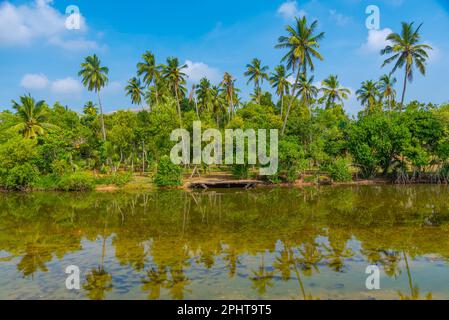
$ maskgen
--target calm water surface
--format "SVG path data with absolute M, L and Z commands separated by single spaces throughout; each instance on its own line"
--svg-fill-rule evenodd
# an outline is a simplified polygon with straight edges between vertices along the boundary
M 245 191 L 240 190 L 193 193 L 181 191 L 158 191 L 146 193 L 104 193 L 70 194 L 60 193 L 0 194 L 0 299 L 429 299 L 449 299 L 449 188 L 444 186 L 361 186 L 312 189 L 269 189 Z M 81 291 L 68 291 L 65 286 L 65 268 L 70 265 L 80 266 L 81 274 Z M 365 286 L 366 266 L 376 264 L 381 269 L 381 291 L 368 291 Z

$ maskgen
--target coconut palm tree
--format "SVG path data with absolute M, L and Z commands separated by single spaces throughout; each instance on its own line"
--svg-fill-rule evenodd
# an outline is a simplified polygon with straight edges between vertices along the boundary
M 166 80 L 176 99 L 177 104 L 178 114 L 181 126 L 182 126 L 182 119 L 180 103 L 180 97 L 184 96 L 186 79 L 187 75 L 181 71 L 187 68 L 186 64 L 180 66 L 177 58 L 171 57 L 167 59 L 167 65 L 161 65 L 162 75 L 165 80 Z
M 197 86 L 196 91 L 199 109 L 201 111 L 208 110 L 211 105 L 212 97 L 212 90 L 210 81 L 206 78 L 202 78 L 199 85 Z
M 319 42 L 325 37 L 323 32 L 317 34 L 316 31 L 318 21 L 313 21 L 309 26 L 305 15 L 302 19 L 296 18 L 296 26 L 286 26 L 287 36 L 281 36 L 275 48 L 284 49 L 288 50 L 287 54 L 282 58 L 281 62 L 287 62 L 287 69 L 297 72 L 295 82 L 293 86 L 292 96 L 296 98 L 296 93 L 302 72 L 306 75 L 308 70 L 314 71 L 314 67 L 313 58 L 318 58 L 321 62 L 325 58 L 316 50 L 319 49 Z M 290 99 L 283 125 L 282 134 L 284 135 L 290 112 L 294 99 Z
M 225 72 L 221 85 L 225 93 L 225 98 L 228 103 L 229 107 L 229 111 L 232 119 L 233 114 L 235 113 L 234 102 L 235 89 L 234 87 L 235 79 L 233 79 L 232 75 L 227 72 Z
M 126 95 L 130 96 L 132 104 L 136 104 L 136 105 L 140 106 L 142 102 L 143 91 L 144 87 L 143 87 L 139 78 L 134 77 L 128 81 L 128 85 L 125 87 Z
M 302 74 L 299 79 L 298 83 L 297 84 L 297 91 L 302 103 L 307 106 L 311 101 L 317 97 L 319 91 L 317 87 L 313 84 L 314 80 L 314 76 L 312 76 L 308 79 L 307 79 L 305 74 Z
M 251 100 L 259 104 L 262 96 L 263 95 L 262 90 L 261 88 L 255 88 L 253 93 L 251 94 L 250 95 Z
M 85 61 L 81 65 L 81 69 L 78 73 L 79 76 L 82 77 L 82 83 L 89 91 L 93 91 L 97 92 L 100 111 L 100 119 L 102 128 L 103 140 L 106 141 L 106 132 L 105 128 L 103 111 L 101 101 L 100 91 L 108 82 L 108 76 L 109 70 L 107 67 L 101 66 L 101 62 L 95 54 L 92 56 L 85 57 Z
M 13 107 L 17 112 L 21 122 L 13 126 L 10 130 L 22 133 L 25 139 L 33 139 L 40 135 L 44 135 L 46 130 L 56 129 L 59 127 L 45 122 L 45 101 L 40 101 L 36 102 L 34 98 L 31 97 L 31 95 L 20 96 L 20 103 L 12 100 Z
M 378 101 L 379 94 L 378 83 L 372 80 L 369 80 L 362 82 L 362 85 L 360 89 L 356 91 L 357 98 L 361 103 L 361 104 L 367 108 L 368 112 L 369 112 L 373 111 Z
M 267 72 L 268 70 L 268 66 L 261 66 L 262 62 L 258 59 L 254 58 L 251 63 L 246 66 L 247 70 L 244 74 L 245 77 L 249 77 L 247 84 L 251 83 L 249 82 L 254 82 L 254 88 L 255 92 L 260 91 L 261 83 L 262 85 L 264 80 L 268 80 L 268 76 Z M 260 99 L 255 102 L 260 103 Z
M 283 98 L 285 94 L 289 94 L 290 89 L 291 85 L 288 79 L 291 75 L 291 73 L 288 73 L 284 65 L 280 65 L 275 68 L 275 72 L 271 73 L 271 76 L 269 80 L 271 84 L 273 89 L 275 89 L 276 94 L 278 95 L 281 103 L 281 118 L 283 118 L 284 104 Z
M 143 76 L 143 80 L 148 90 L 154 81 L 154 85 L 156 93 L 155 98 L 156 96 L 156 104 L 158 104 L 158 96 L 157 92 L 158 90 L 156 81 L 155 81 L 158 76 L 158 69 L 154 55 L 151 52 L 147 51 L 142 55 L 143 62 L 139 62 L 137 65 L 137 73 L 138 77 Z M 151 104 L 150 107 L 151 110 Z
M 392 108 L 392 103 L 395 101 L 396 97 L 396 91 L 394 88 L 395 83 L 396 84 L 397 80 L 390 74 L 388 75 L 384 75 L 380 78 L 378 87 L 380 92 L 381 98 L 386 100 L 388 104 L 390 111 Z
M 210 101 L 212 114 L 216 117 L 217 126 L 221 125 L 220 124 L 220 116 L 225 110 L 224 105 L 226 104 L 226 100 L 224 98 L 220 93 L 220 88 L 217 86 L 212 86 L 210 93 L 211 99 Z
M 408 81 L 412 82 L 413 78 L 413 67 L 415 66 L 424 77 L 426 73 L 426 60 L 429 58 L 427 50 L 433 50 L 431 46 L 420 43 L 420 31 L 422 24 L 419 25 L 418 28 L 414 29 L 414 23 L 409 23 L 403 22 L 401 34 L 395 33 L 389 34 L 386 39 L 391 43 L 381 50 L 381 55 L 387 55 L 391 54 L 391 56 L 385 60 L 382 66 L 383 67 L 395 61 L 395 64 L 391 72 L 393 74 L 399 67 L 399 69 L 405 66 L 404 81 L 401 102 L 401 112 L 404 106 L 405 95 Z
M 98 114 L 98 110 L 96 106 L 92 101 L 88 101 L 85 105 L 83 109 L 83 113 L 88 116 L 92 116 L 93 117 L 97 115 Z
M 323 93 L 323 97 L 318 101 L 321 103 L 325 103 L 326 108 L 330 108 L 334 106 L 336 102 L 341 102 L 342 104 L 344 99 L 348 99 L 351 92 L 350 90 L 341 86 L 338 79 L 338 75 L 331 75 L 322 81 L 322 87 L 320 91 Z
M 195 107 L 195 111 L 198 119 L 200 119 L 198 106 L 198 102 L 196 96 L 196 89 L 197 85 L 195 84 L 193 84 L 192 87 L 189 97 L 189 103 L 193 102 Z

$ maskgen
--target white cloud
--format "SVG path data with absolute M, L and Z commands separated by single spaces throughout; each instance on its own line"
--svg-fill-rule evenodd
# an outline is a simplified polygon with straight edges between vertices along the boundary
M 190 81 L 194 82 L 198 82 L 202 79 L 201 78 L 205 77 L 212 81 L 213 82 L 219 81 L 220 79 L 220 73 L 218 69 L 211 67 L 206 64 L 202 62 L 193 62 L 189 60 L 186 60 L 185 64 L 187 65 L 187 68 L 185 72 L 188 76 Z
M 332 20 L 334 20 L 338 26 L 343 26 L 350 22 L 351 18 L 340 13 L 335 10 L 329 10 L 330 15 Z
M 56 38 L 73 38 L 79 36 L 80 32 L 86 32 L 87 26 L 84 17 L 80 14 L 80 30 L 69 30 L 65 28 L 66 15 L 52 7 L 53 0 L 36 0 L 29 4 L 15 5 L 7 1 L 0 3 L 0 47 L 8 47 L 28 45 L 35 40 L 48 40 Z M 50 41 L 51 44 L 57 45 L 66 49 L 70 49 L 80 47 L 78 42 L 83 40 L 74 40 L 76 45 L 70 43 L 63 46 L 64 40 L 58 42 Z
M 33 89 L 40 90 L 45 89 L 49 85 L 49 81 L 47 77 L 43 74 L 26 74 L 22 79 L 20 84 L 23 88 L 33 90 Z
M 366 42 L 360 47 L 361 51 L 367 53 L 371 53 L 375 52 L 377 53 L 390 43 L 386 40 L 387 36 L 392 33 L 392 30 L 388 28 L 384 28 L 386 29 L 376 30 L 369 30 Z
M 79 94 L 82 90 L 82 86 L 80 82 L 70 77 L 67 78 L 58 80 L 57 80 L 52 83 L 51 87 L 51 91 L 56 94 L 65 95 Z
M 278 9 L 278 14 L 287 20 L 290 20 L 296 17 L 302 17 L 306 15 L 306 12 L 303 10 L 299 10 L 298 7 L 297 1 L 288 1 L 281 4 L 281 5 Z
M 56 36 L 49 39 L 49 43 L 58 47 L 62 48 L 66 50 L 73 51 L 94 50 L 98 49 L 98 44 L 94 41 L 86 40 L 82 38 L 70 40 L 64 40 Z

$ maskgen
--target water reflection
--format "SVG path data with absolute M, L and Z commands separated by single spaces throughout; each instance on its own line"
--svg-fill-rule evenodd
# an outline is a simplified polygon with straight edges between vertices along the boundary
M 368 187 L 287 189 L 194 193 L 179 191 L 163 191 L 144 194 L 115 193 L 65 194 L 0 194 L 0 298 L 95 299 L 123 298 L 150 299 L 211 299 L 234 298 L 239 299 L 278 298 L 282 299 L 373 298 L 416 299 L 449 298 L 449 289 L 441 277 L 448 275 L 449 239 L 449 205 L 446 200 L 449 195 L 449 188 L 444 186 Z M 82 290 L 76 294 L 65 289 L 64 268 L 72 263 L 83 270 Z M 382 291 L 369 293 L 365 288 L 365 267 L 374 263 L 382 268 Z

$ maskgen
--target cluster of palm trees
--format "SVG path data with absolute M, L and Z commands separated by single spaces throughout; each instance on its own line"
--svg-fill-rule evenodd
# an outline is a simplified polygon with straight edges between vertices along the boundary
M 397 81 L 391 74 L 387 75 L 387 74 L 381 77 L 379 81 L 369 80 L 362 82 L 361 88 L 356 91 L 357 98 L 364 107 L 365 105 L 367 113 L 371 113 L 377 111 L 382 110 L 382 106 L 384 102 L 387 104 L 389 109 L 391 110 L 395 104 L 396 94 L 396 90 L 393 88 Z
M 348 98 L 351 92 L 339 84 L 338 76 L 332 75 L 323 81 L 319 89 L 314 83 L 314 76 L 307 73 L 315 71 L 314 60 L 324 61 L 323 56 L 319 53 L 320 43 L 325 33 L 316 31 L 318 23 L 316 20 L 309 24 L 306 17 L 296 18 L 295 25 L 286 27 L 286 35 L 280 37 L 275 48 L 288 50 L 280 62 L 287 64 L 275 67 L 274 72 L 268 73 L 268 66 L 263 66 L 262 62 L 256 58 L 249 64 L 244 74 L 254 85 L 253 101 L 260 104 L 262 95 L 261 87 L 264 81 L 269 81 L 279 99 L 281 117 L 283 121 L 282 134 L 285 132 L 291 110 L 295 101 L 307 106 L 318 101 L 329 109 Z M 383 76 L 377 81 L 369 80 L 363 82 L 361 88 L 356 93 L 358 99 L 368 112 L 381 109 L 386 104 L 390 110 L 397 105 L 395 85 L 398 81 L 392 75 L 399 69 L 404 68 L 404 80 L 400 105 L 400 111 L 404 110 L 404 104 L 408 81 L 412 82 L 415 67 L 422 75 L 426 75 L 426 62 L 432 49 L 429 45 L 421 43 L 420 31 L 422 24 L 415 28 L 413 23 L 402 23 L 402 33 L 391 33 L 386 39 L 389 43 L 380 53 L 388 56 L 381 67 L 394 63 L 390 73 Z M 176 101 L 177 114 L 182 127 L 181 101 L 186 97 L 187 64 L 181 65 L 178 58 L 168 57 L 165 64 L 157 64 L 155 57 L 150 51 L 142 55 L 142 61 L 137 64 L 137 76 L 129 80 L 125 89 L 133 104 L 141 106 L 144 100 L 150 108 L 173 97 Z M 237 108 L 242 103 L 235 85 L 235 79 L 230 73 L 225 72 L 222 80 L 218 85 L 214 85 L 206 78 L 201 79 L 198 84 L 193 85 L 189 97 L 190 102 L 194 102 L 197 115 L 201 112 L 209 112 L 215 116 L 218 125 L 222 116 L 232 119 Z M 52 127 L 43 120 L 44 103 L 35 101 L 30 95 L 21 97 L 21 104 L 13 101 L 13 105 L 22 121 L 13 128 L 28 138 L 34 138 Z M 83 85 L 90 91 L 97 92 L 102 135 L 106 141 L 106 132 L 100 92 L 107 85 L 109 69 L 101 64 L 100 60 L 95 54 L 85 58 L 78 74 L 82 79 Z M 93 116 L 97 115 L 96 105 L 90 102 L 85 107 L 85 114 Z M 321 91 L 322 96 L 317 98 Z

